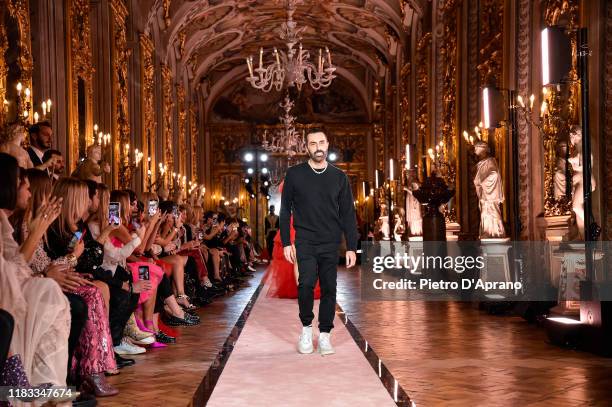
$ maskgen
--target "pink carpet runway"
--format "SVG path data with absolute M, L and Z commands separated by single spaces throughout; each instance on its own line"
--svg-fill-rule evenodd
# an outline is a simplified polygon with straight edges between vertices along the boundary
M 313 322 L 315 353 L 305 355 L 299 354 L 296 349 L 297 341 L 301 328 L 298 313 L 297 300 L 266 298 L 267 287 L 263 288 L 229 359 L 215 387 L 207 405 L 215 407 L 240 406 L 339 406 L 390 407 L 396 405 L 355 343 L 340 319 L 336 316 L 332 333 L 332 342 L 337 354 L 322 357 L 316 351 L 318 334 L 316 316 Z M 318 301 L 315 301 L 315 317 L 318 311 Z

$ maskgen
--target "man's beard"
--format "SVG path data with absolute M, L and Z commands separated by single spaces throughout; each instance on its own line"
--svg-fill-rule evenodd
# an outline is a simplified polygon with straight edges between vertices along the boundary
M 310 159 L 318 163 L 322 162 L 326 159 L 327 155 L 327 151 L 320 150 L 316 150 L 313 154 L 309 152 Z M 318 153 L 323 153 L 319 155 Z

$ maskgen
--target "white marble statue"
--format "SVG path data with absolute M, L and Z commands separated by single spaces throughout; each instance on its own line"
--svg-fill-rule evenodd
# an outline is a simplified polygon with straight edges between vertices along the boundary
M 409 184 L 403 188 L 406 192 L 406 207 L 405 211 L 406 215 L 406 223 L 409 230 L 410 236 L 422 236 L 423 231 L 422 228 L 422 220 L 421 205 L 419 201 L 414 197 L 413 192 L 419 188 L 419 184 L 412 181 L 412 177 L 409 176 L 407 184 Z
M 475 153 L 480 160 L 477 164 L 477 171 L 474 182 L 479 201 L 481 215 L 480 220 L 480 238 L 501 238 L 505 237 L 505 230 L 503 224 L 501 210 L 501 203 L 505 201 L 504 191 L 501 174 L 496 159 L 490 156 L 490 149 L 486 142 L 480 141 L 475 143 Z
M 376 229 L 382 236 L 382 240 L 390 240 L 390 231 L 389 218 L 386 204 L 381 204 L 381 213 L 377 221 Z
M 582 133 L 581 128 L 577 126 L 573 126 L 570 132 L 570 141 L 574 148 L 574 153 L 568 160 L 571 165 L 573 170 L 572 183 L 572 208 L 576 216 L 576 221 L 581 237 L 584 238 L 584 226 L 585 222 L 584 215 L 584 195 L 583 172 Z M 596 186 L 594 177 L 591 175 L 591 190 L 594 191 Z

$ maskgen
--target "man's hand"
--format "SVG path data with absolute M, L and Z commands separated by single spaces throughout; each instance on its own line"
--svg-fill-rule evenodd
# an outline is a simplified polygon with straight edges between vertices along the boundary
M 345 257 L 346 259 L 346 267 L 349 268 L 353 267 L 356 263 L 356 252 L 354 251 L 346 251 Z
M 133 283 L 133 293 L 140 293 L 144 291 L 147 291 L 152 289 L 152 285 L 150 281 L 148 280 L 139 280 Z
M 296 252 L 295 245 L 291 245 L 289 246 L 285 246 L 283 250 L 285 259 L 292 264 L 294 264 L 296 260 Z

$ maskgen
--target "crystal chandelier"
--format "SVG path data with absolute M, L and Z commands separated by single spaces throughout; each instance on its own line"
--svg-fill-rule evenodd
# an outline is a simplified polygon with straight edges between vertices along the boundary
M 289 87 L 296 86 L 300 91 L 303 84 L 309 82 L 311 87 L 316 90 L 322 87 L 328 87 L 336 76 L 332 73 L 337 69 L 333 66 L 329 49 L 325 46 L 325 56 L 320 48 L 319 50 L 317 64 L 310 62 L 310 54 L 308 50 L 303 50 L 300 42 L 298 51 L 293 47 L 302 40 L 301 35 L 305 27 L 297 28 L 297 24 L 293 19 L 293 15 L 300 0 L 286 0 L 287 21 L 280 28 L 276 30 L 280 38 L 285 41 L 287 52 L 274 48 L 274 61 L 265 68 L 263 64 L 263 48 L 260 48 L 259 57 L 259 67 L 254 68 L 252 55 L 245 59 L 250 74 L 246 79 L 254 88 L 268 92 L 274 87 L 277 91 L 281 90 L 285 81 Z
M 262 147 L 269 152 L 285 154 L 290 159 L 297 155 L 306 155 L 308 152 L 306 145 L 304 134 L 300 134 L 295 128 L 295 123 L 296 117 L 290 114 L 290 112 L 294 105 L 294 103 L 287 94 L 283 102 L 278 104 L 284 111 L 284 115 L 278 118 L 283 126 L 277 133 L 272 135 L 268 140 L 267 130 L 264 131 L 262 142 Z

